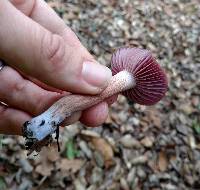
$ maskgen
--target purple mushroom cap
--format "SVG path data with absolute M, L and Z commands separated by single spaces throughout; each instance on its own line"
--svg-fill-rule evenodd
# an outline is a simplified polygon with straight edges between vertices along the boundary
M 157 62 L 153 57 L 150 51 L 138 48 L 119 48 L 112 56 L 111 63 L 111 67 L 113 75 L 123 70 L 125 70 L 133 74 L 137 85 L 133 88 L 123 92 L 123 96 L 124 95 L 135 102 L 142 105 L 152 105 L 156 103 L 162 99 L 166 92 L 168 87 L 167 82 L 167 78 L 165 72 L 161 68 Z

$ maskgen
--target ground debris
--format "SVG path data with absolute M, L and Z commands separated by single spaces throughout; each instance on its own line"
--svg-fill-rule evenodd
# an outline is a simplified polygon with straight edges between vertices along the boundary
M 97 128 L 87 128 L 80 123 L 71 125 L 62 130 L 60 137 L 61 152 L 59 154 L 54 146 L 55 142 L 37 156 L 26 157 L 26 153 L 23 149 L 23 142 L 21 137 L 3 136 L 1 140 L 0 165 L 0 187 L 13 190 L 23 189 L 46 190 L 74 189 L 83 190 L 135 189 L 136 190 L 149 189 L 153 190 L 200 189 L 200 161 L 200 53 L 200 5 L 198 0 L 170 1 L 159 0 L 155 1 L 125 0 L 120 1 L 110 0 L 87 0 L 72 0 L 47 0 L 50 6 L 63 18 L 65 23 L 77 34 L 80 40 L 95 58 L 102 64 L 110 67 L 110 60 L 112 52 L 122 46 L 131 46 L 149 49 L 163 67 L 167 73 L 169 84 L 167 95 L 157 105 L 148 107 L 130 102 L 124 97 L 120 95 L 117 101 L 111 106 L 109 116 L 105 123 Z M 74 155 L 70 161 L 66 155 L 66 143 L 73 138 Z

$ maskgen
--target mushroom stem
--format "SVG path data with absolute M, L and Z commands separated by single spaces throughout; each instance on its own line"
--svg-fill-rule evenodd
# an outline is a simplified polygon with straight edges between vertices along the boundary
M 129 89 L 134 87 L 136 84 L 135 80 L 133 76 L 130 72 L 124 70 L 118 73 L 112 77 L 106 89 L 100 94 L 92 96 L 86 95 L 69 95 L 62 98 L 53 104 L 50 108 L 40 115 L 25 123 L 24 126 L 23 130 L 24 136 L 28 139 L 35 139 L 36 141 L 40 141 L 42 140 L 49 135 L 50 135 L 55 132 L 55 129 L 56 131 L 58 125 L 59 125 L 63 122 L 65 118 L 70 116 L 73 112 L 80 111 L 88 108 L 101 102 L 105 99 L 113 95 Z

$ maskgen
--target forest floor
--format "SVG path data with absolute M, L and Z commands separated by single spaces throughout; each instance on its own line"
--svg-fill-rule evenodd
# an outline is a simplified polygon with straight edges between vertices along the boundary
M 157 105 L 149 107 L 142 106 L 126 100 L 123 96 L 119 96 L 118 101 L 111 106 L 108 119 L 103 125 L 97 128 L 88 128 L 79 123 L 74 124 L 63 129 L 60 140 L 61 146 L 61 153 L 57 152 L 56 144 L 44 149 L 38 156 L 27 157 L 24 148 L 24 141 L 22 137 L 4 136 L 1 141 L 0 160 L 0 189 L 19 190 L 58 190 L 62 189 L 89 190 L 187 190 L 200 189 L 200 56 L 200 5 L 198 0 L 172 0 L 168 1 L 158 0 L 147 1 L 133 0 L 123 0 L 119 1 L 111 0 L 73 0 L 60 1 L 47 1 L 65 21 L 67 25 L 71 27 L 79 37 L 81 41 L 96 58 L 100 63 L 109 66 L 111 55 L 119 46 L 131 46 L 145 48 L 151 50 L 159 63 L 165 68 L 168 77 L 169 87 L 167 94 Z

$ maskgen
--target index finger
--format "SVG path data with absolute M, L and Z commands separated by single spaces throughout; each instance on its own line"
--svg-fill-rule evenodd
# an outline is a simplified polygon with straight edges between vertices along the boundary
M 56 13 L 45 1 L 39 0 L 28 0 L 30 1 L 24 0 L 10 0 L 11 3 L 19 10 L 27 16 L 28 16 L 45 28 L 53 33 L 60 35 L 69 43 L 69 42 L 72 43 L 71 45 L 79 44 L 80 42 L 77 37 L 74 33 Z M 86 52 L 88 54 L 87 49 Z M 67 40 L 70 39 L 70 41 Z
M 30 75 L 46 83 L 62 90 L 67 90 L 73 92 L 79 93 L 96 94 L 101 92 L 107 85 L 107 83 L 111 76 L 111 73 L 109 69 L 97 63 L 90 54 L 80 43 L 78 39 L 73 37 L 76 34 L 68 36 L 69 33 L 65 32 L 63 36 L 51 32 L 44 27 L 20 12 L 15 8 L 6 0 L 2 0 L 0 8 L 0 22 L 1 26 L 0 31 L 0 57 L 4 59 L 10 65 L 18 68 L 25 73 Z

